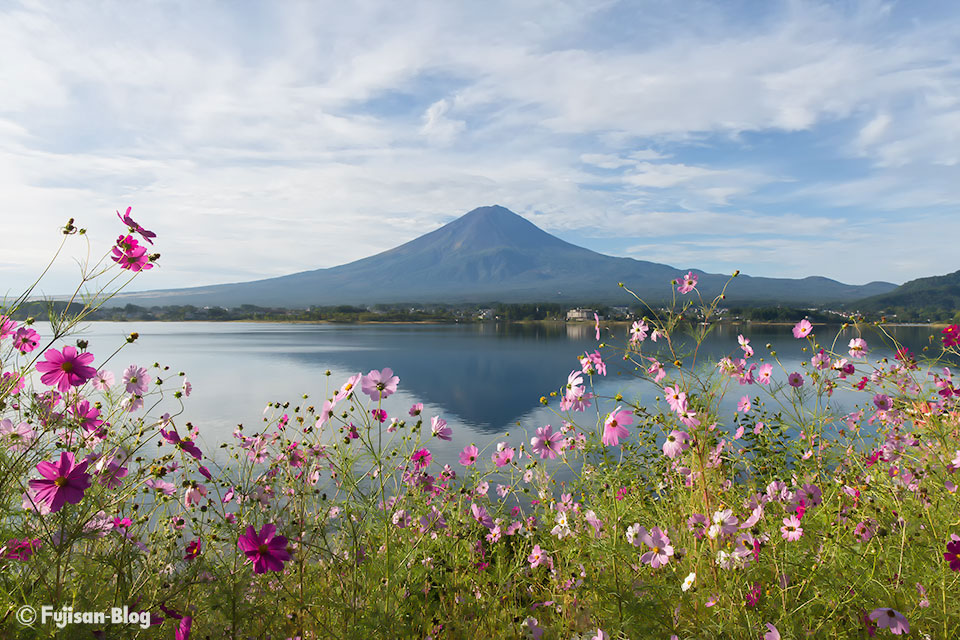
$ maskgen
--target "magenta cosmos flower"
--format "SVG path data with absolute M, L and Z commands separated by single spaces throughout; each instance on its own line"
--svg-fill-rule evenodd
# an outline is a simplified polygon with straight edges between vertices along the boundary
M 56 512 L 67 502 L 77 505 L 82 499 L 86 489 L 90 486 L 91 480 L 90 475 L 86 471 L 89 461 L 76 464 L 73 452 L 62 452 L 58 463 L 42 461 L 36 467 L 44 479 L 30 480 L 29 485 L 35 492 L 35 502 L 47 504 L 51 512 Z
M 150 258 L 147 254 L 147 247 L 139 245 L 138 241 L 129 235 L 125 236 L 121 235 L 118 239 L 116 245 L 112 249 L 112 254 L 111 259 L 115 262 L 119 264 L 120 268 L 137 272 L 139 271 L 152 269 L 154 265 L 150 262 Z
M 38 346 L 40 338 L 39 334 L 34 330 L 30 328 L 20 328 L 16 330 L 13 339 L 14 347 L 22 353 L 26 354 L 32 351 Z
M 65 346 L 61 352 L 55 349 L 49 349 L 44 353 L 45 361 L 36 364 L 36 369 L 43 374 L 40 379 L 44 384 L 57 387 L 59 391 L 65 392 L 72 386 L 79 386 L 97 375 L 96 369 L 88 365 L 94 360 L 94 355 L 90 353 L 78 353 L 77 347 Z
M 947 544 L 947 551 L 943 554 L 945 559 L 948 561 L 951 570 L 960 572 L 960 540 L 954 540 Z
M 146 241 L 151 244 L 153 244 L 152 238 L 156 237 L 155 233 L 144 228 L 135 221 L 134 221 L 130 215 L 132 207 L 127 207 L 125 214 L 121 215 L 119 211 L 117 211 L 118 218 L 133 232 L 137 233 Z
M 687 441 L 691 438 L 685 431 L 674 430 L 667 436 L 663 446 L 663 451 L 666 456 L 671 459 L 676 457 L 689 447 Z
M 611 445 L 615 446 L 619 444 L 619 438 L 624 438 L 628 436 L 627 426 L 633 423 L 633 416 L 630 411 L 622 409 L 618 406 L 607 418 L 604 424 L 602 443 L 607 446 Z
M 807 319 L 803 319 L 796 324 L 793 329 L 793 334 L 795 338 L 800 339 L 804 338 L 811 334 L 813 330 L 812 324 Z
M 867 616 L 876 622 L 878 628 L 889 628 L 890 632 L 895 635 L 899 635 L 905 633 L 909 633 L 910 628 L 907 619 L 899 612 L 890 608 L 877 608 Z
M 452 429 L 447 424 L 447 422 L 438 416 L 436 416 L 431 419 L 431 429 L 432 435 L 437 437 L 442 440 L 448 441 L 452 440 Z
M 537 454 L 543 459 L 554 459 L 559 455 L 562 450 L 562 444 L 563 436 L 559 433 L 554 433 L 551 424 L 544 427 L 538 428 L 535 435 L 531 440 L 532 451 Z
M 240 536 L 238 540 L 238 546 L 253 563 L 254 573 L 263 573 L 267 571 L 282 571 L 284 562 L 290 560 L 291 556 L 287 550 L 287 539 L 283 536 L 276 535 L 276 527 L 272 524 L 265 524 L 258 533 L 253 526 L 249 526 L 246 534 Z
M 372 401 L 378 401 L 391 395 L 397 390 L 399 379 L 390 368 L 385 368 L 381 371 L 371 370 L 367 375 L 362 377 L 361 382 L 361 390 L 370 397 Z

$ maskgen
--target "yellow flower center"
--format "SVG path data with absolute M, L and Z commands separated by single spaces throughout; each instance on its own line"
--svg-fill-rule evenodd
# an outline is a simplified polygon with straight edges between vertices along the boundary
M 62 476 L 59 476 L 54 482 L 55 486 L 59 488 L 61 488 L 67 485 L 68 481 L 66 477 Z

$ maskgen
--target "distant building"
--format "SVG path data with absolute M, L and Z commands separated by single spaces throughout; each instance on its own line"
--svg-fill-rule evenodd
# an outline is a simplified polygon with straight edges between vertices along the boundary
M 575 309 L 568 310 L 566 317 L 567 321 L 586 320 L 593 321 L 596 311 L 592 309 L 587 309 L 577 308 Z
M 493 309 L 486 308 L 488 309 L 481 309 L 478 311 L 477 318 L 480 320 L 490 320 L 494 319 L 494 313 Z

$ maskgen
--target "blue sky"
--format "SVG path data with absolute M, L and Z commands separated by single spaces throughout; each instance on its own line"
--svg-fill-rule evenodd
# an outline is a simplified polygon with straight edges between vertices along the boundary
M 157 232 L 162 265 L 137 282 L 136 289 L 241 281 L 342 264 L 389 248 L 440 226 L 476 206 L 500 203 L 566 240 L 606 253 L 714 272 L 793 277 L 822 275 L 851 283 L 896 281 L 960 270 L 955 231 L 960 204 L 960 9 L 948 2 L 647 2 L 557 1 L 300 3 L 284 2 L 6 2 L 0 0 L 0 209 L 7 231 L 0 235 L 0 283 L 11 294 L 42 270 L 67 216 L 88 229 L 94 253 L 105 250 L 120 231 L 114 211 L 132 205 L 135 219 Z M 62 293 L 75 283 L 79 267 L 67 257 L 41 284 L 46 293 Z M 83 259 L 87 246 L 79 241 L 67 253 Z

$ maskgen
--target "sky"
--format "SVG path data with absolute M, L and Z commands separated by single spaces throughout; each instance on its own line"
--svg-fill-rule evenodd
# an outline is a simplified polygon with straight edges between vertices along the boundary
M 782 277 L 826 276 L 855 285 L 877 280 L 897 282 L 960 270 L 956 229 L 960 208 L 960 7 L 951 2 L 662 1 L 550 0 L 295 2 L 27 2 L 0 0 L 0 295 L 15 295 L 45 269 L 60 239 L 59 230 L 69 216 L 88 231 L 85 238 L 73 236 L 38 288 L 57 295 L 76 286 L 83 261 L 101 257 L 124 228 L 114 213 L 131 205 L 133 218 L 156 233 L 161 265 L 134 282 L 131 291 L 244 281 L 343 264 L 391 248 L 441 226 L 475 207 L 500 203 L 562 239 L 604 253 L 712 272 Z

